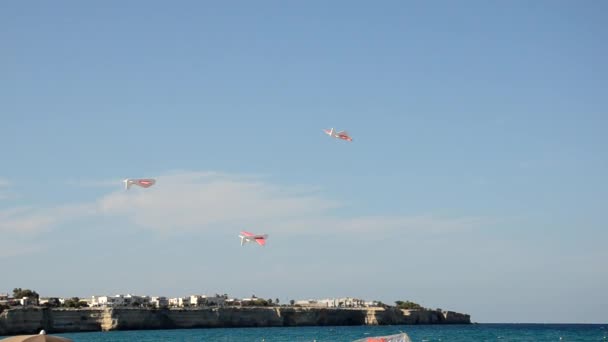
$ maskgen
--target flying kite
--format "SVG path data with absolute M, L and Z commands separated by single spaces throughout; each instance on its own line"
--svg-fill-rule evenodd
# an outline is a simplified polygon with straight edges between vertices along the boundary
M 128 190 L 132 185 L 136 185 L 141 187 L 144 188 L 148 188 L 155 184 L 155 179 L 130 179 L 128 178 L 124 180 L 123 181 L 125 185 L 125 189 Z
M 253 242 L 253 241 L 257 242 L 260 246 L 265 246 L 268 235 L 267 234 L 259 235 L 244 231 L 240 231 L 242 232 L 239 235 L 239 236 L 241 240 L 241 246 L 248 242 Z
M 340 131 L 336 132 L 333 127 L 330 129 L 324 129 L 323 131 L 331 137 L 332 137 L 348 141 L 352 141 L 352 139 L 349 135 L 347 131 Z

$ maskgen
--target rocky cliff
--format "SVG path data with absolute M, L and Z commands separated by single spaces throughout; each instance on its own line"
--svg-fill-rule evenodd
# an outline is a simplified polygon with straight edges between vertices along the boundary
M 67 309 L 32 307 L 8 309 L 0 314 L 0 335 L 36 333 L 43 329 L 50 333 L 90 331 L 195 328 L 220 327 L 260 327 L 285 326 L 393 325 L 408 324 L 470 324 L 470 316 L 450 311 L 404 310 L 393 308 L 358 308 L 346 309 L 283 307 L 233 307 L 211 308 L 171 309 L 106 308 Z

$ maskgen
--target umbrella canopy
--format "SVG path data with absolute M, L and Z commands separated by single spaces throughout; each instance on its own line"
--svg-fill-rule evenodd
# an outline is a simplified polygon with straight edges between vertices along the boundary
M 360 339 L 353 341 L 354 342 L 411 342 L 411 339 L 409 337 L 406 333 L 399 333 L 401 334 L 397 334 L 385 336 L 377 336 Z
M 15 336 L 7 338 L 0 340 L 0 342 L 73 342 L 73 340 L 57 336 L 48 335 L 44 334 L 39 334 L 37 335 L 23 335 Z

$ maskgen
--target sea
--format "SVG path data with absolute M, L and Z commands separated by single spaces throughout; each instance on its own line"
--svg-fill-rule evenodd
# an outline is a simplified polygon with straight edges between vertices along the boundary
M 134 342 L 173 341 L 217 341 L 226 342 L 230 341 L 301 342 L 345 342 L 368 337 L 395 334 L 401 332 L 407 333 L 412 341 L 428 342 L 441 341 L 466 342 L 473 341 L 532 341 L 536 342 L 553 341 L 599 341 L 608 342 L 608 324 L 473 324 L 469 325 L 413 325 L 391 326 L 345 326 L 299 327 L 243 328 L 219 328 L 197 329 L 121 331 L 55 334 L 79 342 Z

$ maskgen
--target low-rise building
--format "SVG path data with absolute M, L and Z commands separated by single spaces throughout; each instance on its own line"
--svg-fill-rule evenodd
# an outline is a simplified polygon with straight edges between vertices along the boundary
M 83 302 L 87 304 L 87 306 L 91 307 L 92 299 L 88 298 L 79 298 L 79 302 Z
M 205 305 L 212 306 L 224 306 L 227 299 L 226 296 L 214 295 L 216 296 L 203 296 L 203 299 L 205 303 Z
M 304 300 L 298 300 L 294 302 L 294 306 L 295 305 L 306 307 L 316 307 L 339 308 L 350 308 L 365 307 L 365 301 L 361 299 L 358 299 L 350 297 L 345 297 L 343 298 L 322 299 L 316 300 L 312 299 Z
M 8 294 L 0 294 L 0 305 L 10 305 L 10 298 Z
M 121 306 L 125 305 L 125 301 L 123 295 L 117 295 L 113 296 L 92 296 L 91 301 L 89 305 L 95 307 L 108 307 Z
M 169 301 L 166 297 L 160 296 L 162 297 L 151 297 L 150 303 L 152 307 L 161 308 L 168 307 L 169 305 Z
M 189 299 L 189 302 L 190 306 L 198 307 L 199 306 L 203 306 L 204 304 L 203 300 L 203 296 L 199 295 L 191 295 Z
M 34 297 L 22 297 L 19 301 L 20 305 L 25 306 L 34 305 L 38 305 L 38 299 Z
M 190 306 L 190 297 L 176 297 L 178 298 L 173 298 L 169 299 L 169 306 L 174 307 L 186 307 Z
M 124 296 L 124 305 L 129 306 L 146 306 L 150 304 L 150 297 L 148 296 L 142 296 L 128 294 Z
M 294 302 L 294 306 L 309 307 L 322 308 L 329 307 L 327 303 L 320 302 L 316 300 L 310 299 L 306 300 L 298 300 Z
M 118 294 L 114 296 L 94 296 L 89 300 L 81 300 L 87 302 L 88 305 L 92 307 L 129 306 L 147 306 L 151 305 L 151 297 L 147 296 L 141 296 L 128 294 L 126 295 Z
M 229 306 L 233 306 L 240 305 L 240 300 L 239 300 L 235 298 L 229 298 L 224 301 L 225 306 L 226 305 Z
M 39 301 L 39 305 L 41 305 L 53 307 L 57 307 L 61 305 L 59 298 L 55 297 L 47 297 L 43 298 L 40 298 Z

